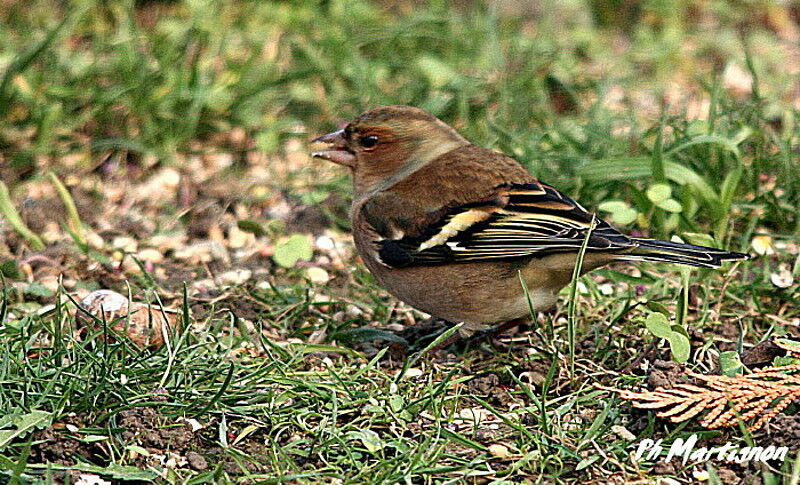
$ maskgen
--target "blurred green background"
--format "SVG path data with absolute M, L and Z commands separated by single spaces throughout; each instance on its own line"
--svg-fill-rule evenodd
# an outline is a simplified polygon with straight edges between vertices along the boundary
M 305 1 L 16 1 L 4 0 L 0 12 L 0 176 L 12 186 L 51 167 L 59 173 L 93 170 L 110 160 L 143 167 L 180 164 L 192 153 L 224 152 L 234 156 L 233 170 L 253 162 L 254 153 L 273 155 L 271 164 L 279 164 L 291 140 L 303 141 L 376 105 L 394 103 L 418 105 L 453 124 L 474 142 L 497 148 L 522 160 L 540 177 L 590 203 L 616 196 L 637 201 L 640 213 L 653 212 L 645 191 L 649 184 L 671 181 L 682 207 L 656 216 L 656 232 L 701 231 L 697 224 L 714 223 L 716 238 L 724 239 L 732 195 L 719 191 L 726 174 L 736 170 L 733 191 L 765 210 L 764 222 L 783 232 L 797 233 L 799 184 L 794 158 L 798 89 L 798 2 L 653 0 L 511 2 Z M 607 208 L 623 223 L 630 223 L 634 213 L 619 205 Z M 763 193 L 764 174 L 776 177 L 781 194 Z M 639 224 L 646 230 L 651 217 L 639 217 Z

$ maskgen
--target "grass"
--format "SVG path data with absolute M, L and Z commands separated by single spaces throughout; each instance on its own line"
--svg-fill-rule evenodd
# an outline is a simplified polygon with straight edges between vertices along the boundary
M 692 467 L 632 462 L 629 453 L 642 438 L 671 440 L 698 431 L 711 440 L 792 444 L 793 406 L 781 427 L 751 436 L 739 430 L 704 432 L 694 423 L 674 425 L 618 402 L 591 384 L 641 388 L 671 359 L 668 344 L 648 333 L 643 322 L 652 311 L 668 314 L 692 340 L 690 368 L 711 373 L 722 350 L 746 350 L 773 335 L 798 336 L 797 284 L 776 286 L 776 277 L 800 277 L 800 171 L 797 164 L 796 5 L 683 2 L 547 2 L 537 9 L 495 2 L 459 4 L 342 0 L 325 2 L 131 1 L 113 2 L 7 1 L 0 10 L 0 201 L 5 221 L 0 220 L 0 470 L 9 483 L 54 483 L 76 478 L 79 471 L 122 481 L 149 480 L 176 483 L 510 483 L 626 482 L 661 474 L 686 480 L 705 467 L 721 481 L 759 477 L 766 483 L 797 482 L 796 458 L 766 469 L 715 462 Z M 532 328 L 507 340 L 511 348 L 425 354 L 431 340 L 415 340 L 412 324 L 423 319 L 384 293 L 353 257 L 346 214 L 350 187 L 344 172 L 308 161 L 306 142 L 370 107 L 390 102 L 421 106 L 457 127 L 470 140 L 515 156 L 538 176 L 594 210 L 604 201 L 624 202 L 629 220 L 617 225 L 627 231 L 748 251 L 755 240 L 768 252 L 731 270 L 682 273 L 672 266 L 611 266 L 576 280 L 556 313 L 540 316 Z M 73 299 L 101 287 L 181 310 L 183 325 L 162 348 L 140 350 L 123 337 L 102 338 L 114 321 L 98 321 L 76 336 Z M 299 242 L 293 264 L 276 264 L 275 249 L 290 240 Z M 323 268 L 331 280 L 314 284 L 309 268 Z M 622 212 L 604 209 L 601 218 L 622 217 Z M 657 196 L 666 184 L 672 204 Z

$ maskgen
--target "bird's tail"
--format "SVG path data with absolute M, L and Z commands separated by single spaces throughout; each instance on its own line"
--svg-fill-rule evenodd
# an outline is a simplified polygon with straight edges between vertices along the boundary
M 634 239 L 639 246 L 629 252 L 620 255 L 618 259 L 640 261 L 676 263 L 705 268 L 719 268 L 723 262 L 749 259 L 748 254 L 733 252 L 702 246 L 660 240 L 644 239 Z

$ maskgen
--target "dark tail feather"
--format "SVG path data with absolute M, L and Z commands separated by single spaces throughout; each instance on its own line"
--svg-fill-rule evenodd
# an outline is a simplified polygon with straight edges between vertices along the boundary
M 713 248 L 695 245 L 658 240 L 644 239 L 634 239 L 639 246 L 630 252 L 620 256 L 620 259 L 656 262 L 663 262 L 676 263 L 705 268 L 719 268 L 724 261 L 748 260 L 749 256 L 743 253 L 731 252 Z

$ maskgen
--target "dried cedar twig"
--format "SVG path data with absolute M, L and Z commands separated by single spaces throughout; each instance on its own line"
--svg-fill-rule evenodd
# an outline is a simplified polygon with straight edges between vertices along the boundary
M 796 399 L 800 398 L 800 364 L 765 368 L 746 375 L 733 376 L 715 375 L 706 375 L 690 372 L 686 373 L 700 382 L 696 384 L 680 384 L 670 388 L 658 388 L 653 391 L 636 392 L 599 386 L 602 389 L 616 393 L 625 400 L 631 400 L 633 407 L 658 410 L 656 416 L 668 418 L 674 422 L 682 422 L 707 412 L 700 422 L 702 426 L 711 429 L 733 426 L 739 422 L 759 418 L 748 428 L 752 431 L 761 428 L 765 423 L 784 409 Z

